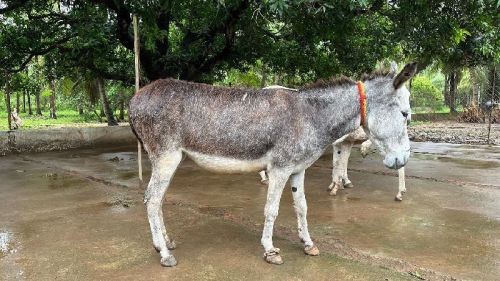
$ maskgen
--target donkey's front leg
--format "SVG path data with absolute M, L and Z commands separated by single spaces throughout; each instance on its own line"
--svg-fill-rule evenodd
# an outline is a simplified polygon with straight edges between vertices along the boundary
M 307 255 L 315 256 L 319 255 L 319 250 L 314 244 L 311 239 L 308 231 L 307 214 L 307 203 L 305 198 L 304 187 L 304 182 L 305 170 L 302 171 L 291 176 L 291 186 L 293 197 L 294 202 L 294 206 L 297 217 L 299 237 L 303 241 L 305 246 L 304 251 Z
M 403 167 L 398 170 L 399 181 L 398 192 L 398 193 L 395 198 L 396 201 L 402 201 L 403 199 L 403 195 L 406 191 L 405 182 L 405 172 L 404 167 Z
M 267 199 L 265 207 L 265 219 L 263 232 L 261 242 L 265 250 L 264 258 L 268 263 L 275 264 L 282 264 L 283 262 L 281 257 L 279 248 L 274 248 L 272 239 L 274 222 L 278 214 L 280 199 L 287 180 L 291 173 L 285 170 L 272 169 L 268 171 L 269 185 L 267 195 Z

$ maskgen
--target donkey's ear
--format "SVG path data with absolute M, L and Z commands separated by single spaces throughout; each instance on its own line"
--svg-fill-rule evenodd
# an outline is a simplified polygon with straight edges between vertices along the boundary
M 417 64 L 418 63 L 414 62 L 406 65 L 405 66 L 399 74 L 394 78 L 393 85 L 395 89 L 399 89 L 404 83 L 410 79 L 416 74 L 417 70 Z

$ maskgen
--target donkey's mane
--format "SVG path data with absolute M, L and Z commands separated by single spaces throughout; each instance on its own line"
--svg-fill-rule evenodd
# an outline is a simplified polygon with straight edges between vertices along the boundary
M 352 79 L 346 76 L 342 75 L 342 76 L 335 77 L 331 77 L 326 79 L 320 79 L 314 82 L 310 83 L 307 84 L 301 87 L 301 89 L 307 89 L 324 88 L 336 86 L 351 85 L 356 84 L 356 82 Z
M 326 78 L 328 79 L 320 79 L 314 82 L 305 85 L 300 88 L 302 89 L 312 89 L 332 87 L 336 86 L 351 85 L 355 85 L 356 81 L 349 77 L 342 75 L 341 76 Z M 384 68 L 382 69 L 378 69 L 368 74 L 366 73 L 362 74 L 359 80 L 364 81 L 372 80 L 377 78 L 390 77 L 394 77 L 395 73 L 388 69 Z

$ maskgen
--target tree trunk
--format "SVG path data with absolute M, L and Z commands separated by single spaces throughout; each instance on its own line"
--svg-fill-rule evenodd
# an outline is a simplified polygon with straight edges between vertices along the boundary
M 28 113 L 30 116 L 33 115 L 32 107 L 31 102 L 31 95 L 29 94 L 27 94 L 28 102 Z
M 8 126 L 8 130 L 12 130 L 11 120 L 12 120 L 11 106 L 11 102 L 10 98 L 11 92 L 10 85 L 7 81 L 7 83 L 5 87 L 6 108 L 7 112 Z
M 53 80 L 51 80 L 49 84 L 50 84 L 51 92 L 50 101 L 49 99 L 50 107 L 50 115 L 49 117 L 53 119 L 57 119 L 56 110 L 56 88 L 55 81 Z
M 36 115 L 41 116 L 42 116 L 42 114 L 40 102 L 40 93 L 38 90 L 35 94 L 36 108 Z
M 450 74 L 449 93 L 449 102 L 450 112 L 454 112 L 453 113 L 457 112 L 456 107 L 457 85 L 458 86 L 459 79 L 457 71 L 453 70 Z
M 475 107 L 477 107 L 478 103 L 479 95 L 479 86 L 477 74 L 476 69 L 472 68 L 469 68 L 470 78 L 471 85 L 472 89 L 472 95 L 471 99 L 470 106 Z
M 126 119 L 124 119 L 125 103 L 125 96 L 123 92 L 122 91 L 119 95 L 120 102 L 119 115 L 119 120 L 121 120 L 122 122 Z
M 19 113 L 20 111 L 20 97 L 19 92 L 16 92 L 16 112 Z
M 444 82 L 445 80 L 444 87 L 444 93 L 443 91 L 444 101 L 445 105 L 450 106 L 449 98 L 450 80 L 450 74 L 445 74 L 445 77 Z
M 111 109 L 109 101 L 106 95 L 104 82 L 102 78 L 98 77 L 96 80 L 102 104 L 103 109 L 107 119 L 108 126 L 114 126 L 118 125 L 113 115 L 113 111 Z
M 22 112 L 25 113 L 26 113 L 26 93 L 27 92 L 23 91 L 23 103 Z
M 262 88 L 266 86 L 267 74 L 266 68 L 264 62 L 262 65 L 262 70 L 261 68 L 262 73 L 261 86 L 260 84 L 261 88 Z

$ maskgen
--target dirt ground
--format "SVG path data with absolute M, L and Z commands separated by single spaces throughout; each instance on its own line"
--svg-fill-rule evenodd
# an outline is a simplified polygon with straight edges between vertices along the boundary
M 379 157 L 374 154 L 363 160 L 356 149 L 353 153 L 349 175 L 356 187 L 339 191 L 336 197 L 329 196 L 326 188 L 330 182 L 331 156 L 325 156 L 306 172 L 306 195 L 308 200 L 310 233 L 322 253 L 319 257 L 304 256 L 296 231 L 296 220 L 292 205 L 291 192 L 284 193 L 275 229 L 275 245 L 281 248 L 285 264 L 281 266 L 268 265 L 263 261 L 260 243 L 266 187 L 259 184 L 258 174 L 226 175 L 214 174 L 200 169 L 193 162 L 186 160 L 176 174 L 164 205 L 167 229 L 178 245 L 174 253 L 179 263 L 176 268 L 164 268 L 159 265 L 159 256 L 152 247 L 150 232 L 142 199 L 144 187 L 138 183 L 136 171 L 136 154 L 133 147 L 104 148 L 0 157 L 0 280 L 425 280 L 498 280 L 500 271 L 500 147 L 494 146 L 412 143 L 413 155 L 407 167 L 407 192 L 402 203 L 393 200 L 397 190 L 396 173 L 384 168 Z M 144 176 L 149 177 L 149 167 L 146 162 Z
M 488 124 L 480 123 L 460 123 L 453 121 L 434 121 L 436 122 L 412 123 L 409 127 L 409 135 L 411 140 L 421 142 L 434 142 L 443 143 L 466 144 L 487 144 L 500 145 L 500 124 L 492 124 L 490 131 L 490 140 L 488 144 Z

